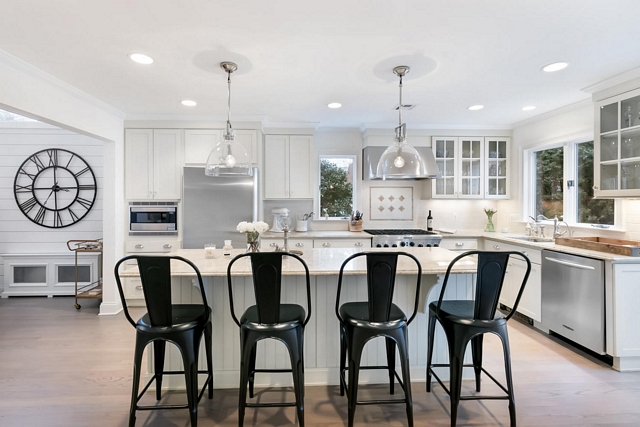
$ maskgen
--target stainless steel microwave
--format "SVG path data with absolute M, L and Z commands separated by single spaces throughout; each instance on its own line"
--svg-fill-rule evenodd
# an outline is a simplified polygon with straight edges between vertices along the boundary
M 129 235 L 148 235 L 152 234 L 159 235 L 178 235 L 177 222 L 177 205 L 165 206 L 154 206 L 142 205 L 140 206 L 130 206 L 130 224 Z

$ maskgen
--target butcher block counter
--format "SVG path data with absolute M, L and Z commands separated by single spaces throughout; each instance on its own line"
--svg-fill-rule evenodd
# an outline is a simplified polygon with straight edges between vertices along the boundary
M 359 251 L 355 249 L 322 248 L 305 250 L 302 257 L 309 266 L 311 277 L 311 318 L 305 329 L 305 380 L 307 384 L 339 384 L 339 327 L 335 312 L 338 272 L 344 259 Z M 222 255 L 222 250 L 216 250 L 214 259 L 204 259 L 204 250 L 182 250 L 172 254 L 184 257 L 194 262 L 202 273 L 207 301 L 212 308 L 214 385 L 219 388 L 237 388 L 239 383 L 240 354 L 239 329 L 231 318 L 226 273 L 231 257 Z M 422 286 L 418 315 L 409 327 L 409 349 L 412 381 L 425 381 L 428 325 L 427 304 L 438 299 L 444 274 L 450 261 L 459 254 L 440 248 L 410 248 L 405 251 L 417 257 L 423 267 Z M 283 279 L 281 300 L 285 303 L 295 303 L 306 308 L 306 295 L 304 270 L 293 257 L 283 259 Z M 417 270 L 412 261 L 400 257 L 398 265 L 394 302 L 408 315 L 413 311 Z M 238 314 L 255 301 L 249 258 L 235 262 L 232 270 L 235 309 Z M 172 265 L 172 299 L 175 304 L 199 302 L 201 298 L 193 272 L 174 261 Z M 445 299 L 472 299 L 475 282 L 475 262 L 467 261 L 451 275 Z M 367 299 L 365 260 L 359 259 L 344 274 L 342 301 L 362 301 Z M 283 344 L 274 340 L 263 340 L 258 343 L 256 367 L 264 369 L 284 369 L 289 367 L 289 359 Z M 362 364 L 386 365 L 386 349 L 384 338 L 375 338 L 366 345 L 362 358 Z M 292 383 L 290 374 L 266 373 L 256 376 L 256 385 L 263 386 L 288 385 Z M 446 339 L 438 326 L 434 347 L 434 363 L 448 363 L 448 354 Z M 384 383 L 388 381 L 387 372 L 380 370 L 366 370 L 361 372 L 361 382 Z M 181 358 L 175 346 L 169 346 L 167 350 L 166 369 L 181 370 Z M 168 388 L 184 388 L 182 376 L 170 376 L 164 380 Z M 138 275 L 137 266 L 122 272 L 124 278 L 132 278 Z M 200 360 L 201 369 L 205 361 L 203 343 Z M 442 378 L 448 378 L 448 370 L 441 369 Z M 233 257 L 245 251 L 234 249 Z

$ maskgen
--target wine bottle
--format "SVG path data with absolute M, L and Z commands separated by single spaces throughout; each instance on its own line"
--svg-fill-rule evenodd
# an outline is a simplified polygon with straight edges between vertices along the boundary
M 431 214 L 431 210 L 429 210 L 429 213 L 427 219 L 427 231 L 433 231 L 433 218 Z

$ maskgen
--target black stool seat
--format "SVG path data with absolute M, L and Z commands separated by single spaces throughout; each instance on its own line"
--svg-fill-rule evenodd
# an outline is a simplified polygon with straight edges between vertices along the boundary
M 304 322 L 306 312 L 301 306 L 294 304 L 280 304 L 279 317 L 280 321 L 276 324 L 269 324 L 261 323 L 258 311 L 258 306 L 255 305 L 248 307 L 241 317 L 240 322 L 243 327 L 252 328 L 263 330 L 272 328 L 274 329 L 283 330 L 298 327 Z
M 343 262 L 339 274 L 335 311 L 340 324 L 340 393 L 342 397 L 347 391 L 348 405 L 348 427 L 353 427 L 355 412 L 357 404 L 382 404 L 399 403 L 405 405 L 409 427 L 413 427 L 413 414 L 408 345 L 408 326 L 417 314 L 421 275 L 422 270 L 419 261 L 412 255 L 402 252 L 361 252 L 349 257 Z M 416 296 L 413 313 L 409 319 L 399 307 L 392 303 L 395 285 L 396 271 L 399 255 L 411 258 L 417 264 Z M 382 369 L 388 371 L 390 394 L 394 394 L 394 382 L 396 378 L 404 393 L 404 398 L 400 399 L 361 401 L 357 399 L 359 373 L 360 369 Z M 354 259 L 362 256 L 366 257 L 367 269 L 367 302 L 347 302 L 340 305 L 342 283 L 345 266 Z M 377 337 L 384 337 L 386 342 L 387 366 L 361 366 L 361 356 L 367 342 Z M 396 347 L 399 351 L 402 373 L 402 380 L 396 371 Z M 348 372 L 348 381 L 344 376 Z
M 504 252 L 470 251 L 455 258 L 450 264 L 445 275 L 438 301 L 429 304 L 428 345 L 426 391 L 431 392 L 431 381 L 432 375 L 449 395 L 451 403 L 451 426 L 456 427 L 458 405 L 461 400 L 502 399 L 509 400 L 510 426 L 516 426 L 515 399 L 513 389 L 507 322 L 516 311 L 531 269 L 530 260 L 521 252 Z M 452 268 L 459 260 L 471 256 L 477 256 L 477 269 L 474 300 L 443 300 Z M 524 259 L 527 264 L 527 269 L 512 311 L 506 318 L 496 310 L 508 265 L 510 255 L 515 255 Z M 492 333 L 499 336 L 503 346 L 506 380 L 506 387 L 500 383 L 482 367 L 483 351 L 483 337 L 484 333 Z M 486 374 L 506 394 L 501 396 L 461 395 L 463 367 L 472 367 L 475 373 L 476 391 L 481 392 L 481 373 Z M 449 348 L 449 364 L 432 364 L 436 322 L 440 323 L 446 335 Z M 435 367 L 448 367 L 450 376 L 449 390 L 443 383 L 434 371 Z M 473 364 L 463 364 L 464 356 L 470 342 Z
M 369 306 L 368 302 L 350 302 L 342 305 L 339 310 L 339 313 L 344 322 L 353 324 L 357 326 L 362 326 L 374 329 L 391 329 L 400 327 L 402 323 L 406 323 L 407 318 L 404 312 L 396 305 L 392 303 L 390 307 L 389 316 L 388 320 L 384 322 L 377 322 L 370 320 Z
M 299 425 L 304 427 L 304 354 L 303 347 L 305 326 L 309 321 L 311 313 L 310 275 L 306 263 L 297 255 L 280 252 L 264 252 L 238 255 L 228 264 L 227 275 L 231 316 L 240 329 L 240 376 L 238 418 L 238 426 L 243 427 L 246 407 L 272 407 L 295 406 Z M 290 372 L 293 378 L 295 402 L 287 403 L 247 403 L 247 383 L 249 387 L 249 397 L 254 398 L 255 373 L 276 373 Z M 300 262 L 305 270 L 307 301 L 307 312 L 301 305 L 281 303 L 282 257 L 289 257 Z M 256 304 L 246 308 L 240 319 L 236 317 L 233 296 L 232 267 L 235 262 L 246 257 L 250 257 Z M 274 339 L 283 343 L 288 351 L 292 369 L 256 369 L 257 343 L 264 339 Z
M 143 256 L 133 255 L 120 259 L 113 268 L 126 319 L 136 328 L 133 382 L 129 421 L 129 427 L 135 426 L 136 410 L 179 409 L 188 409 L 192 426 L 197 427 L 197 407 L 207 388 L 209 400 L 213 397 L 212 329 L 211 318 L 212 311 L 207 302 L 201 274 L 195 265 L 185 258 L 174 256 Z M 181 261 L 191 266 L 196 274 L 201 295 L 202 304 L 172 304 L 171 267 L 171 260 Z M 138 266 L 147 312 L 135 323 L 128 311 L 119 273 L 119 265 L 128 260 L 135 260 Z M 156 382 L 156 400 L 161 400 L 163 379 L 164 375 L 184 375 L 185 379 L 187 399 L 187 405 L 163 405 L 141 406 L 137 404 L 152 383 Z M 139 394 L 142 360 L 145 348 L 152 343 L 154 352 L 153 363 L 154 375 Z M 184 371 L 164 371 L 164 365 L 167 341 L 173 344 L 180 350 Z M 207 370 L 198 370 L 198 354 L 202 338 L 204 336 L 207 366 Z M 208 374 L 202 390 L 198 389 L 198 374 Z
M 211 310 L 208 306 L 205 311 L 201 305 L 184 304 L 186 305 L 172 305 L 172 318 L 171 325 L 165 326 L 153 326 L 148 313 L 146 313 L 140 318 L 136 324 L 138 330 L 150 333 L 170 333 L 180 331 L 184 331 L 195 328 L 204 321 L 211 315 Z

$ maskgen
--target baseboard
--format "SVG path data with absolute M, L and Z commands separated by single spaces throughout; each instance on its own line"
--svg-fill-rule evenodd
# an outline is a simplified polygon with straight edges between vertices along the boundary
M 121 300 L 116 302 L 102 302 L 100 306 L 100 311 L 99 315 L 115 315 L 119 313 L 123 310 L 122 304 Z

